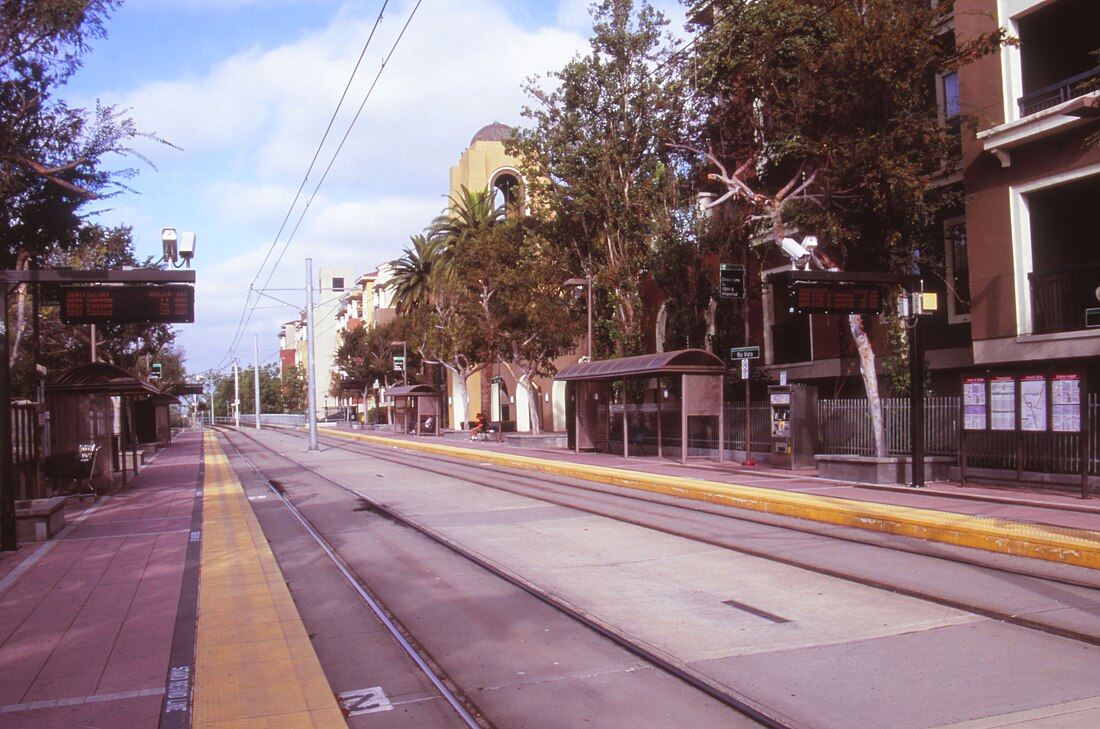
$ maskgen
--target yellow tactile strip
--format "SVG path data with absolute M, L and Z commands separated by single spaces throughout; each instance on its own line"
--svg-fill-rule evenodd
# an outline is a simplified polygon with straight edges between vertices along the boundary
M 672 495 L 758 511 L 974 548 L 1100 569 L 1100 532 L 1049 526 L 925 509 L 866 502 L 757 487 L 729 484 L 558 461 L 430 443 L 387 438 L 322 428 L 325 434 L 436 454 L 467 459 Z
M 205 434 L 205 474 L 203 488 L 203 517 L 193 712 L 193 727 L 206 729 L 284 728 L 348 728 L 320 665 L 282 575 L 243 490 L 213 432 Z

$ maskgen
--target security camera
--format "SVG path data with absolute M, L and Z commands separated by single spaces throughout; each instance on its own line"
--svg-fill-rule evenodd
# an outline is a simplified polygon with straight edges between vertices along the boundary
M 802 246 L 808 251 L 812 252 L 818 245 L 818 240 L 816 236 L 810 235 L 804 238 L 802 242 Z
M 196 234 L 192 232 L 183 232 L 179 242 L 178 251 L 179 257 L 185 261 L 189 261 L 195 256 Z
M 164 228 L 162 231 L 163 254 L 164 260 L 174 262 L 177 258 L 177 244 L 178 240 L 177 231 L 173 228 Z
M 810 251 L 805 248 L 794 239 L 789 237 L 782 239 L 781 244 L 783 250 L 794 262 L 811 256 Z

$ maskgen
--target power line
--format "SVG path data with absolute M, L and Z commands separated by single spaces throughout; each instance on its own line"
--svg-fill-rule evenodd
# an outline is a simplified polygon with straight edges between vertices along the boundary
M 230 349 L 231 350 L 237 346 L 243 333 L 249 322 L 258 302 L 253 303 L 253 293 L 254 287 L 285 229 L 307 183 L 338 116 L 369 47 L 384 16 L 389 0 L 384 0 L 366 41 L 346 83 L 340 98 L 330 118 L 323 135 L 318 144 L 308 168 L 282 222 L 257 271 L 249 286 L 248 294 Z M 268 283 L 279 262 L 276 262 L 267 280 Z M 227 359 L 223 357 L 222 363 Z

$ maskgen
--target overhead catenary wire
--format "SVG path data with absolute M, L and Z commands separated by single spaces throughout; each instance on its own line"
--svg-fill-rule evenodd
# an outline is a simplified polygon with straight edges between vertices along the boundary
M 279 240 L 292 216 L 323 149 L 365 56 L 374 38 L 388 5 L 388 0 L 384 0 L 370 32 L 323 134 L 305 174 L 275 237 L 249 286 L 247 297 L 229 350 L 235 349 L 249 323 L 260 298 L 255 286 L 277 245 Z M 342 149 L 344 143 L 378 80 L 377 75 L 361 105 L 325 171 L 325 176 Z M 269 283 L 290 241 L 289 237 L 268 274 L 264 287 Z M 398 43 L 420 5 L 418 1 L 398 38 Z M 302 217 L 319 190 L 320 183 L 306 204 Z M 391 56 L 397 45 L 396 41 L 386 60 Z M 229 356 L 227 352 L 220 365 L 224 365 Z M 295 232 L 301 221 L 300 217 L 294 228 Z

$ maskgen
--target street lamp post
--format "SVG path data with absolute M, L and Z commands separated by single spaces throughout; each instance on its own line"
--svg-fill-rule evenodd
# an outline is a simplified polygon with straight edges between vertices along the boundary
M 562 283 L 564 287 L 573 287 L 577 289 L 584 288 L 586 292 L 587 340 L 586 353 L 589 361 L 593 360 L 593 338 L 592 315 L 592 282 L 590 274 L 582 278 L 571 278 Z

